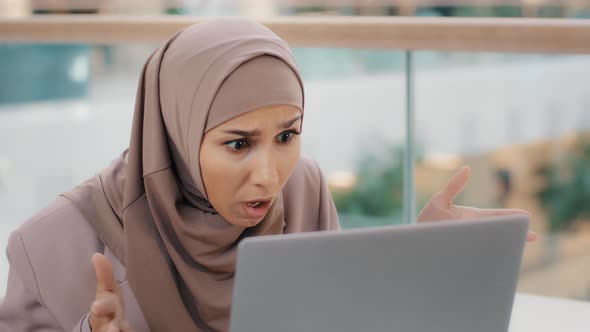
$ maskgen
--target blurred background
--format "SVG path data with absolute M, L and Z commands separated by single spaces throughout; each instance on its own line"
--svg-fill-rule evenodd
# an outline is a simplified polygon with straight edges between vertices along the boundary
M 482 207 L 523 208 L 532 212 L 531 228 L 538 232 L 541 240 L 526 247 L 519 288 L 520 292 L 590 300 L 590 56 L 575 55 L 515 54 L 417 51 L 412 53 L 415 106 L 415 144 L 411 145 L 416 167 L 409 174 L 404 168 L 403 158 L 406 145 L 406 55 L 405 51 L 334 48 L 294 48 L 306 85 L 306 116 L 303 139 L 303 152 L 317 160 L 327 175 L 344 228 L 404 223 L 403 176 L 416 175 L 413 192 L 419 210 L 433 193 L 441 189 L 458 168 L 465 163 L 473 168 L 473 178 L 457 203 Z M 61 193 L 89 177 L 113 160 L 128 144 L 137 81 L 142 64 L 157 44 L 135 43 L 115 44 L 49 44 L 0 42 L 0 246 L 4 248 L 10 232 Z M 0 13 L 2 17 L 61 14 L 84 15 L 229 16 L 236 15 L 258 18 L 281 16 L 395 16 L 590 18 L 590 1 L 510 0 L 231 0 L 1 0 Z M 0 298 L 5 292 L 8 265 L 5 255 L 0 258 Z

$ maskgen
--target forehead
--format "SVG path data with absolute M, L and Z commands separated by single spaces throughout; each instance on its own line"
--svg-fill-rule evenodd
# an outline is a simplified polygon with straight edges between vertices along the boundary
M 214 128 L 213 130 L 239 126 L 249 126 L 276 125 L 291 120 L 301 114 L 300 108 L 290 105 L 273 105 L 263 107 L 246 113 L 231 119 Z

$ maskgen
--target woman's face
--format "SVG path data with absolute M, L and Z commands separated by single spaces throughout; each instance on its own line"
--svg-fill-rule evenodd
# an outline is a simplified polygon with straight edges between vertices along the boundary
M 261 108 L 232 119 L 208 131 L 203 139 L 200 151 L 200 163 L 203 182 L 209 201 L 219 214 L 231 224 L 248 227 L 256 225 L 262 220 L 288 180 L 300 156 L 301 142 L 300 138 L 301 114 L 297 107 L 285 105 Z

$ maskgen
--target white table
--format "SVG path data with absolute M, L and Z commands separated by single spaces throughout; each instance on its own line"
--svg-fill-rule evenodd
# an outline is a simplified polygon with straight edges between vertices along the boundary
M 590 332 L 590 302 L 579 301 L 575 300 L 518 293 L 516 296 L 513 308 L 510 327 L 510 332 Z

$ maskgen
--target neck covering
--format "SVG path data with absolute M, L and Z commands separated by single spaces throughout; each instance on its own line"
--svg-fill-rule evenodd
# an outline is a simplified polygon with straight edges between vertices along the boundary
M 208 202 L 200 171 L 199 150 L 205 132 L 232 118 L 264 106 L 279 104 L 295 105 L 303 112 L 303 86 L 293 57 L 286 43 L 265 27 L 244 19 L 222 19 L 194 25 L 178 32 L 154 52 L 144 65 L 138 87 L 129 148 L 104 171 L 64 195 L 70 199 L 92 225 L 99 237 L 125 265 L 127 279 L 152 331 L 228 331 L 237 245 L 244 237 L 282 233 L 285 225 L 282 195 L 278 197 L 263 220 L 258 225 L 249 228 L 234 226 L 222 218 Z

